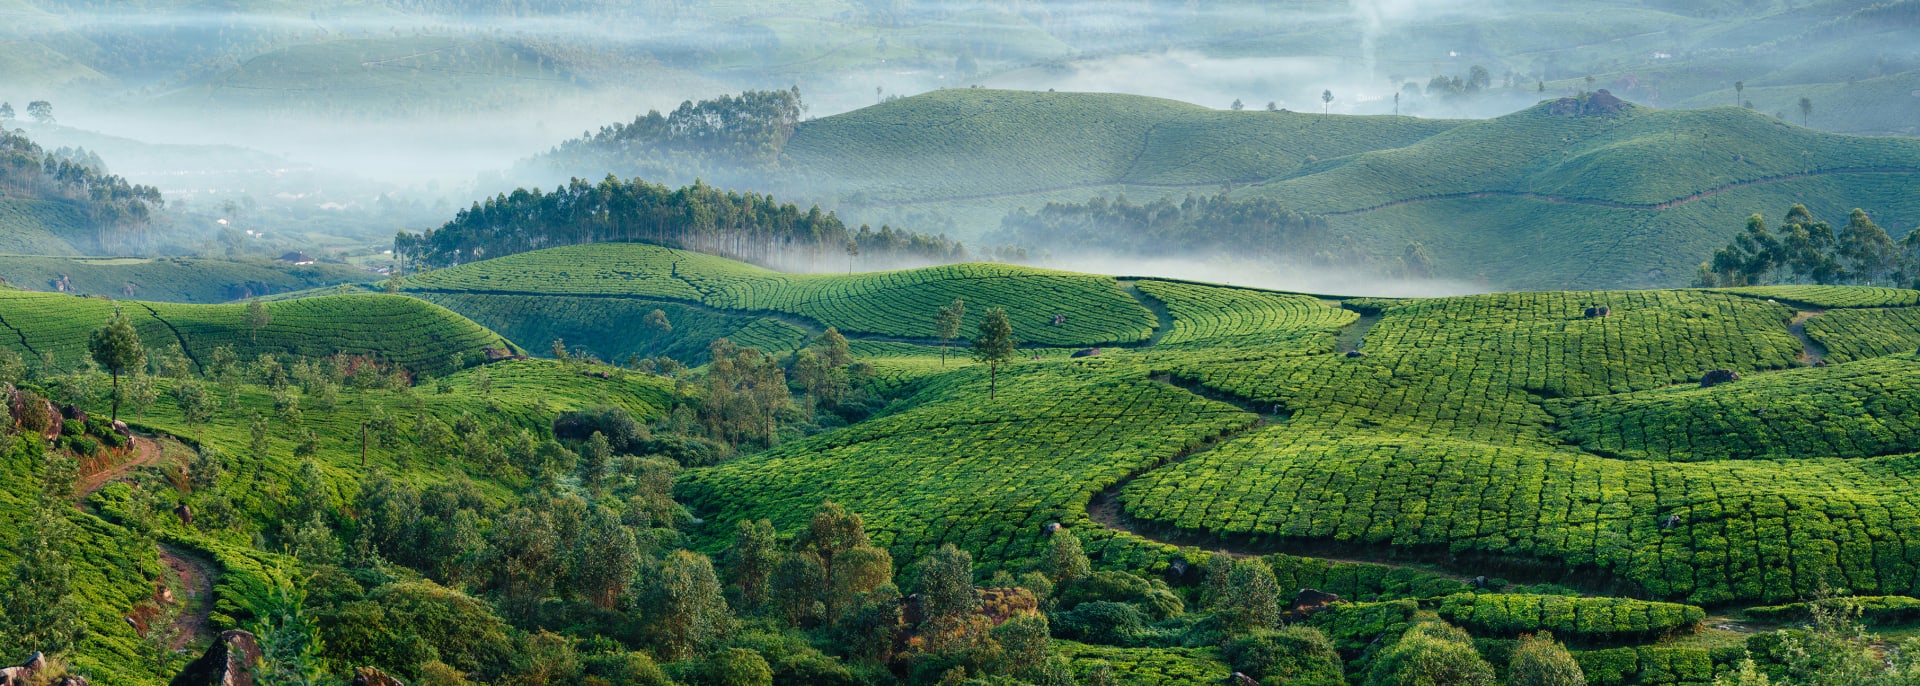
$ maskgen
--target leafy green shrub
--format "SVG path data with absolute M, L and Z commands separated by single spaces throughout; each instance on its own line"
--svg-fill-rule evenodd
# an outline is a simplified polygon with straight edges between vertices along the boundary
M 1508 661 L 1508 686 L 1586 686 L 1587 680 L 1578 663 L 1549 633 L 1523 635 Z
M 553 431 L 556 438 L 586 440 L 594 433 L 599 433 L 606 437 L 612 449 L 628 453 L 648 438 L 648 431 L 623 407 L 600 405 L 579 410 L 561 412 L 553 421 Z
M 100 442 L 91 436 L 82 435 L 64 436 L 63 441 L 68 449 L 83 457 L 92 457 L 98 455 L 101 447 Z
M 680 679 L 701 686 L 772 686 L 774 672 L 763 656 L 753 650 L 741 648 L 726 648 L 714 652 L 684 671 Z
M 1263 683 L 1279 683 L 1304 686 L 1342 686 L 1345 682 L 1341 657 L 1325 634 L 1311 627 L 1292 625 L 1275 630 L 1263 630 L 1235 640 L 1225 646 L 1223 656 L 1235 671 L 1245 673 Z
M 1061 638 L 1105 645 L 1132 646 L 1143 632 L 1149 619 L 1132 604 L 1102 600 L 1081 602 L 1069 611 L 1053 613 L 1049 619 L 1054 632 Z
M 1129 573 L 1114 571 L 1100 571 L 1057 588 L 1055 596 L 1060 608 L 1071 609 L 1082 603 L 1094 601 L 1108 601 L 1134 604 L 1155 621 L 1181 614 L 1184 610 L 1183 602 L 1162 581 L 1145 579 Z
M 1471 637 L 1460 629 L 1438 622 L 1427 622 L 1416 625 L 1374 659 L 1366 682 L 1372 686 L 1421 686 L 1439 684 L 1459 686 L 1492 686 L 1497 683 L 1494 670 L 1476 651 Z

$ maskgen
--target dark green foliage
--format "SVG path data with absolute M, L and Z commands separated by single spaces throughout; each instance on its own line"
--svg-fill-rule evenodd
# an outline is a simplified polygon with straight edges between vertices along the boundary
M 616 123 L 586 137 L 563 143 L 534 163 L 562 170 L 588 169 L 592 175 L 617 170 L 635 174 L 647 169 L 648 160 L 683 154 L 712 159 L 717 163 L 746 164 L 769 162 L 776 158 L 797 126 L 803 110 L 798 89 L 785 90 L 751 90 L 700 102 L 685 101 L 667 116 L 655 110 L 624 124 Z
M 328 657 L 344 664 L 374 664 L 408 677 L 415 677 L 428 660 L 438 660 L 467 673 L 499 674 L 506 668 L 510 645 L 506 626 L 483 601 L 427 581 L 384 584 L 361 599 L 347 599 L 318 613 L 317 621 Z
M 667 658 L 676 659 L 696 654 L 732 631 L 732 621 L 711 562 L 703 556 L 682 550 L 670 553 L 652 573 L 643 597 L 649 635 Z M 767 672 L 764 660 L 759 661 L 759 672 Z
M 1241 633 L 1274 627 L 1280 619 L 1280 591 L 1270 566 L 1257 559 L 1243 559 L 1236 562 L 1228 578 L 1224 596 L 1217 601 L 1212 608 L 1223 617 L 1230 632 Z
M 116 421 L 120 402 L 119 383 L 122 373 L 144 366 L 148 360 L 138 333 L 124 313 L 117 310 L 106 326 L 90 335 L 88 346 L 92 359 L 110 372 L 113 378 L 112 413 L 109 420 Z
M 973 559 L 970 554 L 947 543 L 919 563 L 919 591 L 927 618 L 934 621 L 955 621 L 971 613 L 978 608 L 980 600 L 974 586 Z
M 1133 646 L 1149 624 L 1149 618 L 1132 604 L 1102 600 L 1078 603 L 1070 610 L 1053 614 L 1051 620 L 1055 633 L 1062 638 L 1097 644 L 1120 646 Z
M 1304 686 L 1342 686 L 1345 682 L 1341 657 L 1326 635 L 1311 627 L 1292 625 L 1273 630 L 1258 631 L 1227 643 L 1222 656 L 1235 670 L 1249 675 L 1263 683 L 1276 683 Z
M 472 205 L 442 227 L 419 234 L 399 233 L 394 240 L 394 255 L 420 271 L 461 264 L 463 255 L 506 256 L 548 246 L 640 240 L 719 252 L 754 261 L 788 261 L 804 265 L 819 258 L 823 251 L 858 241 L 872 255 L 939 260 L 964 257 L 964 247 L 941 236 L 899 233 L 886 226 L 880 234 L 851 230 L 832 213 L 777 202 L 769 195 L 725 191 L 700 183 L 675 190 L 636 178 L 626 182 L 610 175 L 597 184 L 578 178 L 549 192 L 521 188 Z
M 1147 579 L 1127 572 L 1100 570 L 1074 582 L 1062 582 L 1055 590 L 1055 601 L 1061 609 L 1071 609 L 1083 602 L 1108 601 L 1133 604 L 1147 616 L 1156 621 L 1179 615 L 1185 610 L 1182 601 L 1159 579 Z
M 1090 253 L 1155 257 L 1233 255 L 1246 257 L 1294 259 L 1302 255 L 1330 255 L 1326 219 L 1304 215 L 1271 198 L 1235 199 L 1223 194 L 1212 196 L 1188 196 L 1183 200 L 1161 198 L 1140 204 L 1129 202 L 1124 195 L 1110 201 L 1098 196 L 1083 204 L 1049 202 L 1033 213 L 1021 208 L 1003 218 L 999 229 L 982 239 L 990 245 L 1017 245 L 1032 251 L 1066 255 Z
M 1838 229 L 1813 217 L 1805 206 L 1796 204 L 1786 214 L 1785 223 L 1776 230 L 1769 230 L 1760 214 L 1749 218 L 1746 231 L 1701 267 L 1701 286 L 1753 286 L 1784 283 L 1849 284 L 1913 287 L 1920 278 L 1920 236 L 1910 233 L 1907 239 L 1897 243 L 1862 210 L 1853 208 L 1846 225 Z
M 763 656 L 751 650 L 739 648 L 728 648 L 713 653 L 701 662 L 692 680 L 703 686 L 772 686 L 774 673 Z

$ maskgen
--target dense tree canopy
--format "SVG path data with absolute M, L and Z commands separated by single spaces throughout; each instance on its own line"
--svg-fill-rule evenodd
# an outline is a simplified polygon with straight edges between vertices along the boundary
M 103 248 L 136 234 L 148 224 L 155 210 L 164 204 L 160 192 L 154 187 L 131 184 L 124 178 L 107 173 L 98 156 L 83 150 L 46 150 L 24 135 L 0 129 L 0 198 L 58 199 L 74 203 L 80 207 L 97 232 L 92 238 Z
M 1765 219 L 1757 213 L 1748 220 L 1746 230 L 1701 266 L 1695 285 L 1704 287 L 1792 284 L 1915 286 L 1920 280 L 1920 231 L 1912 232 L 1897 242 L 1862 209 L 1851 210 L 1847 223 L 1837 229 L 1828 222 L 1814 218 L 1805 206 L 1797 204 L 1790 208 L 1778 229 L 1769 229 Z
M 440 228 L 420 234 L 400 233 L 395 240 L 395 255 L 417 269 L 430 269 L 549 247 L 596 242 L 647 241 L 712 252 L 763 263 L 807 267 L 855 242 L 867 257 L 897 257 L 939 262 L 965 258 L 965 247 L 949 239 L 891 229 L 849 228 L 834 214 L 815 207 L 805 210 L 767 195 L 726 191 L 701 183 L 676 189 L 635 179 L 626 181 L 610 176 L 596 185 L 580 178 L 550 191 L 518 189 L 474 205 Z
M 991 241 L 1059 254 L 1076 250 L 1097 250 L 1137 255 L 1183 255 L 1224 250 L 1249 251 L 1262 255 L 1300 254 L 1314 250 L 1325 237 L 1326 224 L 1323 218 L 1300 214 L 1269 198 L 1239 200 L 1223 194 L 1211 196 L 1189 196 L 1179 201 L 1163 198 L 1139 205 L 1122 196 L 1112 200 L 1096 197 L 1083 204 L 1049 203 L 1035 213 L 1022 209 L 1007 216 Z

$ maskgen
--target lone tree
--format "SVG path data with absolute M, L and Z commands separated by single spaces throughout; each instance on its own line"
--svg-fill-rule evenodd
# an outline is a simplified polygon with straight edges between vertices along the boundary
M 846 244 L 845 248 L 849 261 L 849 274 L 853 273 L 854 259 L 860 255 L 860 249 L 858 244 L 855 240 L 849 239 Z
M 1743 101 L 1744 81 L 1736 81 L 1734 84 L 1734 89 L 1736 92 L 1736 107 L 1739 107 Z
M 1803 121 L 1803 126 L 1808 125 L 1813 108 L 1813 101 L 1808 97 L 1801 97 L 1798 102 L 1798 107 L 1802 115 Z
M 664 311 L 660 309 L 655 309 L 646 315 L 643 322 L 647 329 L 655 334 L 651 347 L 656 356 L 660 340 L 672 332 L 673 328 Z
M 30 102 L 27 108 L 27 115 L 37 123 L 42 124 L 52 124 L 56 122 L 53 112 L 53 107 L 50 102 L 43 100 Z
M 94 360 L 111 373 L 113 380 L 112 420 L 117 422 L 117 411 L 120 404 L 119 381 L 121 373 L 142 367 L 146 362 L 146 354 L 137 332 L 123 311 L 117 311 L 103 328 L 93 333 L 89 342 L 89 348 Z
M 1321 98 L 1323 102 L 1323 115 L 1330 113 L 1330 103 L 1334 100 L 1334 96 L 1330 90 L 1324 90 Z
M 1242 100 L 1236 98 L 1231 104 L 1230 109 L 1234 111 L 1240 111 L 1244 109 L 1244 104 Z
M 992 308 L 987 311 L 979 325 L 979 336 L 973 340 L 973 355 L 976 360 L 988 364 L 990 372 L 990 399 L 994 398 L 997 391 L 997 370 L 1000 365 L 1011 360 L 1014 354 L 1016 344 L 1005 310 L 1001 308 Z
M 945 366 L 948 342 L 959 335 L 965 313 L 965 305 L 962 299 L 956 298 L 951 305 L 940 308 L 936 321 L 938 335 L 941 340 L 942 365 Z
M 257 343 L 257 336 L 259 331 L 271 323 L 271 316 L 262 302 L 257 298 L 249 300 L 246 311 L 248 324 L 250 329 L 250 337 L 252 342 Z

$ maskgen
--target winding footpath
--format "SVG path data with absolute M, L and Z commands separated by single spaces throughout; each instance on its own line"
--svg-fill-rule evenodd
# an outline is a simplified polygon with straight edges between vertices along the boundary
M 178 650 L 191 647 L 210 637 L 210 615 L 213 605 L 213 585 L 219 571 L 210 563 L 167 544 L 157 544 L 157 553 L 162 563 L 169 569 L 185 596 L 174 601 L 183 603 L 183 611 L 173 619 L 175 632 L 172 648 Z M 156 437 L 136 434 L 130 438 L 134 455 L 129 459 L 79 478 L 74 486 L 78 499 L 73 507 L 83 510 L 86 499 L 107 485 L 123 478 L 140 468 L 157 464 L 165 454 L 164 448 Z

